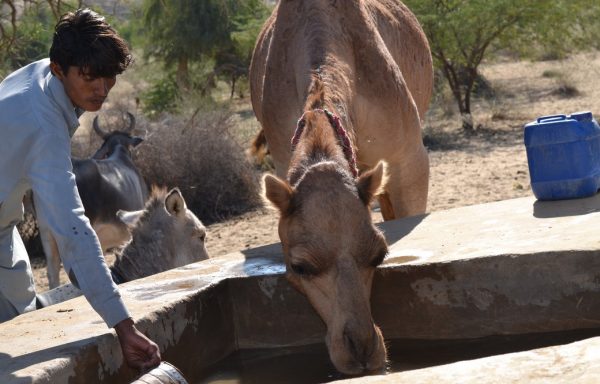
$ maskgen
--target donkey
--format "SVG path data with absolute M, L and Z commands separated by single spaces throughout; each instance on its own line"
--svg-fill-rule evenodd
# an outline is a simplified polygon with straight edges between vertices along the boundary
M 206 229 L 200 220 L 188 209 L 185 201 L 179 189 L 175 188 L 168 191 L 164 188 L 154 187 L 148 200 L 142 210 L 132 211 L 119 210 L 117 215 L 130 232 L 131 238 L 123 247 L 115 251 L 116 260 L 109 268 L 114 282 L 120 284 L 209 258 L 205 245 Z M 69 283 L 39 294 L 37 302 L 43 307 L 61 302 L 81 295 L 81 291 Z
M 131 211 L 118 210 L 117 215 L 122 222 L 126 224 L 131 235 L 131 240 L 122 248 L 115 251 L 116 259 L 110 268 L 114 281 L 118 284 L 147 276 L 209 258 L 205 245 L 206 229 L 200 220 L 187 208 L 186 203 L 179 189 L 175 188 L 168 192 L 164 189 L 153 188 L 151 196 L 143 210 Z

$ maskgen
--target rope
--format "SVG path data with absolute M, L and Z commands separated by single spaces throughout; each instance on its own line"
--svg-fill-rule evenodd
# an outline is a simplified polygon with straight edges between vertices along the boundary
M 313 111 L 318 112 L 325 113 L 339 140 L 343 150 L 343 152 L 349 164 L 350 170 L 355 178 L 358 176 L 358 171 L 356 165 L 356 159 L 355 154 L 346 130 L 342 125 L 339 117 L 326 109 L 316 109 Z M 298 121 L 296 130 L 291 140 L 292 152 L 295 150 L 306 124 L 304 113 Z

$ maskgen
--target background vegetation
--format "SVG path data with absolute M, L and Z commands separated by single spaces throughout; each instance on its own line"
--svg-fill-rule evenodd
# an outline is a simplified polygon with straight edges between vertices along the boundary
M 263 0 L 126 0 L 76 1 L 46 0 L 0 0 L 0 78 L 31 61 L 47 56 L 54 24 L 62 13 L 86 5 L 102 13 L 130 43 L 135 57 L 135 64 L 122 77 L 132 88 L 123 101 L 111 104 L 109 108 L 134 111 L 138 117 L 138 128 L 147 138 L 136 154 L 136 159 L 149 181 L 180 187 L 189 204 L 204 221 L 211 222 L 250 210 L 260 204 L 258 178 L 260 172 L 244 157 L 244 147 L 258 128 L 249 110 L 247 73 L 253 46 L 261 26 L 271 10 L 272 4 Z M 495 91 L 480 69 L 483 63 L 521 58 L 540 60 L 565 58 L 574 52 L 598 48 L 600 33 L 600 2 L 593 0 L 405 0 L 423 26 L 431 45 L 436 71 L 436 113 L 441 110 L 451 116 L 457 111 L 456 121 L 465 131 L 475 131 L 482 123 L 474 121 L 472 110 L 474 99 L 494 97 Z M 566 74 L 547 73 L 556 80 L 565 94 L 578 92 L 569 83 Z M 95 139 L 88 138 L 85 145 L 75 141 L 74 155 L 84 156 L 95 149 Z M 436 145 L 444 144 L 427 134 L 425 140 L 437 140 Z
M 102 114 L 110 114 L 111 110 L 136 112 L 138 130 L 146 139 L 135 153 L 135 161 L 149 182 L 179 187 L 191 208 L 206 224 L 251 210 L 260 204 L 259 172 L 245 156 L 245 140 L 249 139 L 251 133 L 235 132 L 236 100 L 247 95 L 247 70 L 256 36 L 270 10 L 262 0 L 226 0 L 185 1 L 173 0 L 107 1 L 88 2 L 51 0 L 0 0 L 0 78 L 24 65 L 47 56 L 55 23 L 64 12 L 87 6 L 104 15 L 131 45 L 135 59 L 134 65 L 120 79 L 133 85 L 132 92 L 124 96 L 135 100 L 110 100 Z M 82 131 L 73 142 L 73 154 L 77 157 L 88 156 L 99 146 L 99 139 Z
M 539 60 L 564 57 L 579 50 L 599 47 L 600 23 L 594 22 L 600 15 L 600 2 L 591 0 L 407 0 L 405 2 L 416 15 L 422 25 L 429 40 L 436 68 L 446 81 L 460 113 L 464 130 L 472 130 L 475 126 L 472 118 L 471 107 L 473 93 L 486 87 L 487 83 L 478 69 L 485 59 L 489 62 L 502 56 L 510 55 L 514 58 L 526 58 Z

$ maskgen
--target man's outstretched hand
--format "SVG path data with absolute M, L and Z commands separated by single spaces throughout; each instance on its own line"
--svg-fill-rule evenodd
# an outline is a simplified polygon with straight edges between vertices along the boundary
M 122 352 L 127 363 L 130 367 L 144 372 L 160 364 L 161 360 L 160 352 L 157 344 L 148 338 L 136 329 L 132 319 L 128 318 L 120 322 L 114 327 L 119 338 Z

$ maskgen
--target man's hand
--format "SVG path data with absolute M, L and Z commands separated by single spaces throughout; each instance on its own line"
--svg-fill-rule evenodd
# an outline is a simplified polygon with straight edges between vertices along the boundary
M 143 372 L 148 370 L 160 364 L 161 358 L 159 349 L 156 343 L 152 341 L 136 329 L 132 319 L 128 318 L 120 322 L 114 327 L 119 338 L 122 352 L 127 363 L 131 368 L 137 369 Z

